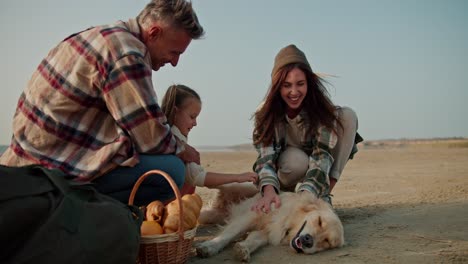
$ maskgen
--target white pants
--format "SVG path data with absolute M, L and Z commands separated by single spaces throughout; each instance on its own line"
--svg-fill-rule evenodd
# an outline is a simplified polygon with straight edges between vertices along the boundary
M 356 113 L 350 107 L 342 107 L 337 109 L 338 113 L 338 117 L 342 123 L 343 127 L 338 126 L 337 132 L 338 140 L 337 144 L 331 152 L 334 159 L 329 175 L 331 177 L 338 180 L 349 158 L 354 145 L 358 126 L 358 121 Z M 278 175 L 282 190 L 293 191 L 297 183 L 302 182 L 308 169 L 309 163 L 309 157 L 305 152 L 298 148 L 294 147 L 289 147 L 281 153 L 278 162 Z

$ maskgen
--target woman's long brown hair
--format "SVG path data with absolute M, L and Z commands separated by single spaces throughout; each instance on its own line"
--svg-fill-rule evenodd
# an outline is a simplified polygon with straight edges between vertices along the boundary
M 265 146 L 272 145 L 275 132 L 275 124 L 285 119 L 287 105 L 280 96 L 280 89 L 288 74 L 292 69 L 297 68 L 304 72 L 307 80 L 307 93 L 302 103 L 302 110 L 305 110 L 310 124 L 308 133 L 315 133 L 318 127 L 322 125 L 336 132 L 335 124 L 341 125 L 336 113 L 336 109 L 329 96 L 327 89 L 323 84 L 325 81 L 305 67 L 300 63 L 296 63 L 287 65 L 279 70 L 272 78 L 272 83 L 265 98 L 263 103 L 254 115 L 254 120 L 253 143 L 256 145 L 261 144 Z

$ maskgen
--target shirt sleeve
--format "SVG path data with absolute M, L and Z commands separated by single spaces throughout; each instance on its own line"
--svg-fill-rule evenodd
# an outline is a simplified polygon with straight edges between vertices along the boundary
M 116 61 L 105 82 L 103 90 L 103 97 L 108 109 L 113 117 L 126 134 L 130 137 L 136 150 L 141 153 L 158 154 L 171 154 L 183 151 L 183 145 L 173 135 L 168 124 L 165 116 L 157 102 L 157 97 L 153 87 L 151 78 L 152 70 L 143 57 L 136 55 L 127 55 Z
M 258 153 L 258 157 L 254 165 L 254 171 L 259 175 L 259 179 L 258 186 L 263 195 L 263 187 L 267 185 L 272 185 L 277 193 L 279 193 L 280 187 L 278 176 L 276 172 L 276 159 L 278 156 L 273 145 L 265 146 L 259 145 L 255 146 Z
M 197 186 L 202 187 L 206 186 L 204 184 L 206 176 L 206 172 L 203 167 L 193 162 L 187 164 L 186 169 L 186 174 L 185 183 L 191 186 Z
M 329 173 L 334 160 L 331 154 L 331 150 L 335 147 L 338 139 L 335 132 L 323 126 L 320 127 L 316 138 L 317 142 L 316 146 L 313 150 L 309 158 L 309 165 L 305 180 L 302 183 L 297 190 L 297 192 L 304 191 L 308 191 L 314 193 L 318 196 L 329 193 Z

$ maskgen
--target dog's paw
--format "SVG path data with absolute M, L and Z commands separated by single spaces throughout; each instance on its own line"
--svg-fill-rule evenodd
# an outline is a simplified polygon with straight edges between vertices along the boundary
M 244 246 L 241 242 L 234 244 L 234 251 L 236 259 L 245 262 L 249 262 L 250 260 L 250 252 L 248 248 Z
M 204 242 L 195 246 L 197 254 L 199 257 L 204 258 L 210 257 L 217 254 L 218 252 L 216 245 L 210 241 L 205 241 L 207 242 Z

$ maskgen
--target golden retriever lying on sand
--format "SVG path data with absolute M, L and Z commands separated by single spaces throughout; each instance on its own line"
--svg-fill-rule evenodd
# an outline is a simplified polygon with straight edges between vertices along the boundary
M 288 244 L 297 252 L 311 254 L 321 251 L 342 246 L 344 242 L 343 227 L 340 220 L 329 204 L 307 192 L 297 193 L 285 192 L 280 194 L 281 204 L 280 208 L 273 208 L 269 214 L 258 214 L 250 210 L 252 204 L 258 200 L 260 194 L 232 206 L 228 222 L 219 235 L 210 240 L 201 243 L 196 246 L 197 254 L 201 257 L 207 257 L 215 255 L 231 242 L 248 232 L 247 238 L 234 246 L 236 257 L 242 261 L 250 261 L 250 253 L 267 244 L 273 245 Z

